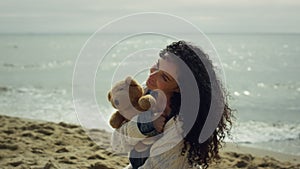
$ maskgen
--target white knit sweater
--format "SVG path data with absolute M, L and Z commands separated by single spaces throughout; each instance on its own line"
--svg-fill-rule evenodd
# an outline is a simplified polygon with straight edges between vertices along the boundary
M 186 156 L 181 156 L 181 151 L 183 147 L 183 141 L 182 132 L 183 134 L 182 126 L 182 122 L 177 118 L 175 122 L 172 118 L 166 123 L 162 137 L 157 140 L 152 146 L 150 150 L 150 157 L 148 158 L 143 166 L 139 167 L 139 169 L 182 169 L 189 168 L 188 160 Z M 141 140 L 142 140 L 146 137 L 140 132 L 136 122 L 137 116 L 130 121 L 126 123 L 118 129 L 115 130 L 112 135 L 111 142 L 112 147 L 116 152 L 121 153 L 128 153 L 133 147 L 136 144 Z M 132 165 L 130 165 L 125 168 L 130 169 Z

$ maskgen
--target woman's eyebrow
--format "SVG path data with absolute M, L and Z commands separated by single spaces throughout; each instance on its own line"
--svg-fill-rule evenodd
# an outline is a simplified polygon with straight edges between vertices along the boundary
M 166 78 L 169 82 L 171 79 L 166 73 L 165 74 L 163 70 L 162 72 L 164 73 L 162 73 L 165 78 L 166 76 Z M 158 60 L 157 63 L 157 67 L 159 70 L 159 61 L 161 60 Z

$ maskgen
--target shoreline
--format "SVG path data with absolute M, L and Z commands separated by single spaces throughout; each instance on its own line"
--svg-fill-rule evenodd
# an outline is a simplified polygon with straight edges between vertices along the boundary
M 0 165 L 4 168 L 21 168 L 44 169 L 71 168 L 102 169 L 124 168 L 128 163 L 128 158 L 114 154 L 110 149 L 110 133 L 104 130 L 99 130 L 95 129 L 91 132 L 98 134 L 101 145 L 98 145 L 89 138 L 81 126 L 73 124 L 68 124 L 63 122 L 57 123 L 12 117 L 4 115 L 0 115 L 1 124 L 0 125 L 1 134 L 0 141 Z M 226 143 L 220 153 L 221 159 L 219 163 L 211 165 L 209 168 L 282 168 L 300 168 L 300 156 L 291 155 L 238 145 L 231 143 Z
M 226 143 L 224 146 L 223 150 L 224 152 L 228 152 L 232 151 L 241 153 L 246 154 L 250 154 L 254 156 L 261 157 L 269 157 L 274 158 L 282 162 L 300 163 L 300 156 L 294 155 L 278 152 L 262 149 L 257 148 L 243 145 L 241 145 L 234 143 Z

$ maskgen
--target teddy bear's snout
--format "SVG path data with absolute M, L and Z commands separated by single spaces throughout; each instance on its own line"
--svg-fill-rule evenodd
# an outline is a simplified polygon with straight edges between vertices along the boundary
M 119 101 L 118 100 L 114 100 L 114 103 L 117 107 L 119 105 Z

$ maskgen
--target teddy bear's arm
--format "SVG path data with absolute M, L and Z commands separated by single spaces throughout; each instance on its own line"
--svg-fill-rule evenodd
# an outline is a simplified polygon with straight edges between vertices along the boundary
M 121 127 L 122 124 L 126 121 L 128 120 L 124 118 L 126 117 L 124 117 L 122 116 L 119 111 L 115 111 L 117 112 L 113 113 L 110 119 L 110 121 L 109 121 L 111 126 L 116 129 Z
M 135 145 L 140 141 L 148 137 L 141 133 L 137 125 L 137 117 L 136 115 L 133 119 L 123 124 L 120 128 L 116 129 L 113 131 L 111 143 L 112 147 L 115 151 L 124 152 L 127 150 L 130 151 L 133 147 Z

